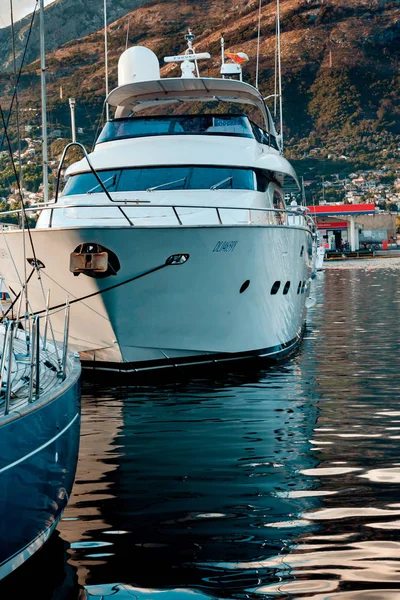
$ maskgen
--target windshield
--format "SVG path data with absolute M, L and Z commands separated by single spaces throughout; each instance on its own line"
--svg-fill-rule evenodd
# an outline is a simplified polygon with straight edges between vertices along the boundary
M 259 179 L 253 169 L 245 168 L 205 166 L 168 166 L 166 167 L 147 167 L 99 171 L 98 175 L 109 192 L 138 191 L 164 191 L 170 189 L 189 190 L 219 189 L 226 187 L 233 189 L 242 189 L 251 190 L 260 189 Z M 74 175 L 68 179 L 62 194 L 64 196 L 79 194 L 89 194 L 102 191 L 95 176 L 91 172 Z
M 187 115 L 185 116 L 157 116 L 137 117 L 122 119 L 116 119 L 106 123 L 97 141 L 99 143 L 120 139 L 150 136 L 167 135 L 224 135 L 240 137 L 255 138 L 254 134 L 247 117 L 240 115 Z

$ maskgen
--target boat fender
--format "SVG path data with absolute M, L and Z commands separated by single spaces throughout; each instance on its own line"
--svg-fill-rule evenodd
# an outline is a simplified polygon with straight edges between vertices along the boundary
M 314 307 L 316 304 L 316 300 L 314 297 L 308 296 L 310 297 L 306 298 L 305 305 L 307 309 Z

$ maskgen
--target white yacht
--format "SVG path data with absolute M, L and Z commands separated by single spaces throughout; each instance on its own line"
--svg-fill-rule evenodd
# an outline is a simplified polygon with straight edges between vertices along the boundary
M 258 89 L 242 80 L 242 62 L 248 59 L 242 52 L 222 61 L 220 78 L 200 75 L 199 63 L 211 55 L 194 51 L 193 36 L 189 31 L 185 53 L 163 60 L 181 65 L 181 77 L 161 77 L 159 60 L 149 48 L 138 46 L 126 49 L 118 61 L 118 87 L 109 93 L 106 102 L 115 113 L 102 130 L 93 151 L 87 155 L 82 145 L 82 159 L 66 169 L 63 188 L 40 214 L 35 228 L 28 231 L 4 231 L 0 237 L 0 272 L 11 290 L 16 287 L 27 262 L 41 273 L 41 281 L 30 284 L 29 299 L 34 309 L 39 309 L 44 288 L 50 291 L 49 307 L 56 336 L 63 337 L 63 313 L 57 311 L 68 293 L 71 308 L 70 349 L 80 352 L 83 367 L 128 371 L 260 356 L 277 358 L 297 347 L 304 328 L 314 260 L 315 235 L 314 222 L 304 209 L 285 205 L 283 187 L 285 177 L 298 183 L 295 171 L 282 154 L 281 143 L 269 111 Z M 21 253 L 21 234 L 31 238 L 34 250 L 26 256 Z

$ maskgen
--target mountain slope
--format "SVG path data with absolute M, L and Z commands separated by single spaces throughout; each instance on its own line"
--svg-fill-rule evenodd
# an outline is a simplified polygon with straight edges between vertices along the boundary
M 392 159 L 399 144 L 399 81 L 398 70 L 400 26 L 400 0 L 281 0 L 281 36 L 283 83 L 284 129 L 287 150 L 292 157 L 300 157 L 314 149 L 321 157 L 345 155 L 363 162 L 381 163 Z M 161 62 L 163 55 L 179 53 L 185 48 L 184 33 L 191 26 L 196 36 L 195 45 L 198 50 L 211 52 L 212 58 L 203 69 L 203 73 L 217 75 L 220 62 L 220 36 L 224 35 L 226 50 L 246 52 L 251 59 L 245 68 L 245 79 L 254 84 L 257 46 L 258 0 L 240 0 L 227 12 L 226 2 L 219 0 L 186 0 L 178 3 L 152 0 L 112 23 L 109 29 L 109 64 L 110 90 L 117 84 L 117 64 L 128 37 L 130 45 L 146 45 L 155 51 Z M 92 139 L 105 94 L 103 30 L 69 42 L 48 54 L 48 97 L 50 121 L 64 129 L 68 136 L 69 114 L 66 98 L 71 95 L 77 98 L 77 121 Z M 274 91 L 275 2 L 264 2 L 262 8 L 259 88 L 265 97 Z M 36 108 L 40 101 L 39 66 L 38 60 L 27 67 L 21 86 L 21 106 Z M 4 76 L 0 81 L 1 95 L 12 92 L 10 79 Z M 176 65 L 163 65 L 163 72 L 179 75 Z M 60 5 L 75 2 L 81 0 L 60 0 Z M 60 85 L 64 98 L 60 100 Z M 30 121 L 36 122 L 31 112 Z
M 77 39 L 96 31 L 104 24 L 103 3 L 98 0 L 57 0 L 45 8 L 45 26 L 46 48 L 48 52 L 69 41 Z M 109 24 L 146 1 L 144 0 L 108 0 L 107 7 L 107 19 Z M 3 58 L 2 63 L 2 70 L 11 70 L 13 64 L 11 48 L 11 26 L 0 29 L 0 54 Z M 32 14 L 15 23 L 14 27 L 15 33 L 17 60 L 21 57 L 28 34 Z M 40 53 L 39 26 L 39 14 L 35 15 L 33 29 L 27 54 L 27 63 L 31 62 L 39 57 Z

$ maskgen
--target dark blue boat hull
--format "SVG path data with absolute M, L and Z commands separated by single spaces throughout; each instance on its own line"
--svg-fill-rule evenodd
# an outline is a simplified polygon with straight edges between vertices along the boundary
M 0 421 L 0 580 L 13 571 L 42 546 L 54 530 L 67 504 L 74 482 L 79 450 L 80 422 L 81 415 L 80 402 L 80 378 L 76 378 L 70 387 L 61 387 L 61 393 L 54 390 L 54 396 L 45 402 L 32 403 L 26 412 L 8 421 L 4 418 Z

